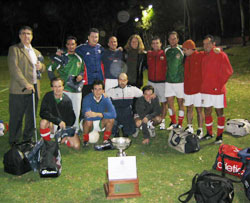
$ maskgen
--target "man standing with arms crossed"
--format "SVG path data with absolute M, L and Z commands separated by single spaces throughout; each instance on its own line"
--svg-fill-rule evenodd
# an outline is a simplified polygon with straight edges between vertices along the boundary
M 23 141 L 28 142 L 32 142 L 32 137 L 34 133 L 34 127 L 32 97 L 32 90 L 35 94 L 35 102 L 37 107 L 38 100 L 40 96 L 40 82 L 38 78 L 38 71 L 43 72 L 45 69 L 45 65 L 40 62 L 39 58 L 42 54 L 31 46 L 31 42 L 33 38 L 33 33 L 32 29 L 28 26 L 23 26 L 19 31 L 19 36 L 21 43 L 14 45 L 9 48 L 8 59 L 8 65 L 10 74 L 9 107 L 10 118 L 9 123 L 9 143 L 11 144 L 18 143 L 22 132 L 22 121 L 25 114 L 25 127 L 23 133 Z
M 179 39 L 178 37 L 178 33 L 174 31 L 172 31 L 169 35 L 168 39 L 170 46 L 165 49 L 166 56 L 168 65 L 166 76 L 165 91 L 165 95 L 167 98 L 168 105 L 168 109 L 171 120 L 170 126 L 169 126 L 168 130 L 170 130 L 176 127 L 181 127 L 184 117 L 184 104 L 183 106 L 184 98 L 184 71 L 183 62 L 184 54 L 181 48 L 178 44 Z M 177 125 L 176 118 L 176 114 L 174 106 L 174 98 L 177 97 L 177 99 L 179 110 L 178 123 Z
M 201 84 L 202 101 L 205 113 L 205 121 L 207 133 L 202 139 L 210 139 L 213 137 L 212 128 L 213 122 L 212 113 L 212 109 L 214 106 L 217 117 L 217 136 L 214 144 L 220 144 L 223 142 L 222 137 L 223 132 L 225 123 L 224 110 L 226 106 L 226 88 L 225 86 L 228 80 L 233 73 L 233 70 L 227 55 L 219 49 L 215 47 L 215 41 L 213 36 L 208 35 L 203 39 L 203 44 L 205 55 L 202 61 L 202 86 Z

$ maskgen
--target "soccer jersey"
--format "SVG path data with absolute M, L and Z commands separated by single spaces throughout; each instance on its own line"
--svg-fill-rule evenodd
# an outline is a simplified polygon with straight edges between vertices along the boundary
M 184 55 L 182 50 L 180 46 L 179 45 L 175 48 L 167 47 L 165 50 L 167 61 L 168 66 L 166 74 L 166 82 L 171 83 L 183 83 L 184 81 L 184 70 L 183 61 Z
M 48 66 L 48 71 L 50 71 L 54 72 L 56 69 L 60 76 L 64 81 L 65 82 L 65 86 L 64 89 L 67 91 L 71 92 L 75 92 L 75 90 L 67 86 L 67 83 L 66 83 L 70 75 L 73 75 L 77 76 L 81 74 L 83 77 L 84 67 L 84 63 L 81 57 L 77 54 L 68 54 L 67 52 L 66 56 L 68 57 L 68 63 L 64 66 L 61 65 L 55 62 L 54 62 Z

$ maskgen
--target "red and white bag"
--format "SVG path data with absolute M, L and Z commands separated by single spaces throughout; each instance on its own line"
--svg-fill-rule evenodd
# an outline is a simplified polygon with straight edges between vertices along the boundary
M 242 160 L 241 159 L 238 155 L 238 153 L 241 149 L 242 148 L 237 148 L 236 146 L 224 144 L 221 144 L 219 148 L 219 149 L 213 168 L 219 171 L 223 171 L 223 167 L 226 174 L 227 173 L 241 178 L 244 173 L 246 168 L 243 164 Z

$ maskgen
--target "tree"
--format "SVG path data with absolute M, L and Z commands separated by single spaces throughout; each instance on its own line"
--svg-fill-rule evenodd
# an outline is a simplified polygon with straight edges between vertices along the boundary
M 220 22 L 221 32 L 221 36 L 224 36 L 224 24 L 223 17 L 222 13 L 221 4 L 220 0 L 217 0 L 217 3 L 219 15 Z
M 243 7 L 242 3 L 243 4 L 242 0 L 239 0 L 240 8 L 241 23 L 241 30 L 242 44 L 244 46 L 246 46 L 245 33 L 245 25 L 244 12 Z

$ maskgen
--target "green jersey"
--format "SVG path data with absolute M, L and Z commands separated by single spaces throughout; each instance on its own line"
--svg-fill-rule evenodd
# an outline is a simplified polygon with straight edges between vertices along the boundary
M 184 69 L 183 62 L 184 54 L 180 46 L 178 44 L 176 48 L 173 48 L 169 47 L 165 49 L 166 56 L 167 60 L 167 67 L 166 78 L 166 82 L 171 83 L 183 83 L 184 81 Z
M 66 56 L 68 56 L 68 63 L 65 65 L 64 66 L 57 63 L 53 61 L 48 67 L 48 71 L 53 71 L 51 72 L 57 71 L 60 77 L 61 78 L 65 81 L 65 85 L 64 89 L 67 91 L 72 92 L 76 92 L 75 90 L 69 87 L 68 87 L 66 83 L 70 75 L 79 76 L 77 75 L 82 75 L 83 78 L 84 66 L 84 62 L 80 56 L 76 53 L 72 54 L 68 54 L 67 52 Z

